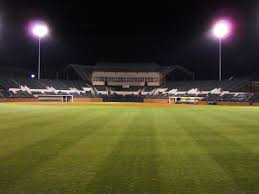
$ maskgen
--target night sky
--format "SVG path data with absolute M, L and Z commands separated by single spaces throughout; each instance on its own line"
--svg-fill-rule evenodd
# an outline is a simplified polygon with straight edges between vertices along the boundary
M 151 1 L 141 0 L 137 1 L 129 0 L 114 1 L 112 0 L 72 1 L 39 0 L 30 1 L 24 0 L 1 0 L 0 5 L 0 65 L 21 67 L 36 72 L 37 68 L 37 40 L 29 35 L 27 27 L 29 22 L 35 19 L 39 19 L 48 23 L 51 29 L 51 35 L 43 41 L 42 50 L 43 77 L 50 77 L 58 71 L 62 74 L 64 68 L 69 64 L 83 64 L 90 65 L 99 62 L 126 61 L 135 62 L 156 62 L 162 65 L 182 65 L 194 71 L 197 79 L 217 79 L 218 59 L 218 43 L 208 36 L 212 22 L 219 17 L 226 16 L 232 19 L 235 23 L 235 33 L 223 43 L 223 77 L 227 78 L 231 76 L 246 76 L 259 71 L 259 8 L 254 0 L 231 0 L 183 1 L 163 0 Z

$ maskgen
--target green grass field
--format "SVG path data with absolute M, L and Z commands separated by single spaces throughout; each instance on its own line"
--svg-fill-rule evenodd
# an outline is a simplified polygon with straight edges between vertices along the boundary
M 92 106 L 43 106 L 23 104 L 0 104 L 0 194 L 61 194 L 80 193 L 153 194 L 166 193 L 225 194 L 232 194 L 259 193 L 259 108 L 249 107 L 194 106 L 190 107 L 118 107 Z

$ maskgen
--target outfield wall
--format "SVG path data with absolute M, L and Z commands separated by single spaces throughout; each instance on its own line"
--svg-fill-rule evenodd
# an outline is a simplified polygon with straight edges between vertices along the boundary
M 259 106 L 259 103 L 245 102 L 216 102 L 215 106 L 216 105 L 227 106 Z M 153 103 L 168 104 L 169 102 L 169 100 L 167 99 L 144 99 L 144 103 Z M 200 101 L 195 105 L 209 105 L 207 101 Z
M 39 100 L 36 98 L 0 98 L 0 102 L 36 102 Z
M 214 105 L 229 106 L 259 106 L 259 101 L 258 103 L 244 102 L 218 102 Z M 38 102 L 38 99 L 36 98 L 0 98 L 0 102 Z M 74 102 L 103 102 L 103 99 L 101 98 L 74 98 Z M 145 100 L 144 98 L 144 103 L 154 103 L 163 104 L 167 104 L 169 103 L 169 99 L 154 99 L 146 98 Z M 208 102 L 204 101 L 200 101 L 196 104 L 199 105 L 208 105 Z
M 208 102 L 206 101 L 200 101 L 196 104 L 199 105 L 208 105 Z
M 153 103 L 168 104 L 169 103 L 169 99 L 152 99 L 146 98 L 145 100 L 144 98 L 144 103 Z
M 229 106 L 259 106 L 259 103 L 245 102 L 216 102 L 215 106 L 216 105 Z M 198 104 L 200 104 L 199 102 Z
M 0 102 L 38 102 L 38 98 L 0 98 Z M 74 98 L 74 102 L 103 102 L 103 99 L 101 98 Z
M 73 101 L 76 102 L 103 102 L 103 99 L 101 98 L 74 98 Z
M 223 105 L 230 106 L 249 106 L 253 104 L 249 102 L 217 102 L 217 105 L 221 105 L 225 106 Z

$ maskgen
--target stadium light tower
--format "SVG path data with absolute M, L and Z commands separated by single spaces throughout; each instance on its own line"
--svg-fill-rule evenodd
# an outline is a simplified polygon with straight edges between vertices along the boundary
M 220 19 L 222 20 L 218 20 L 214 25 L 212 30 L 213 36 L 217 38 L 219 42 L 219 81 L 223 80 L 222 79 L 222 40 L 226 38 L 230 35 L 232 27 L 232 25 L 230 21 L 225 19 Z
M 33 25 L 31 30 L 33 35 L 38 38 L 38 43 L 39 47 L 38 48 L 38 79 L 42 78 L 41 77 L 41 39 L 47 36 L 49 32 L 49 30 L 47 24 L 46 24 L 42 22 L 38 22 Z

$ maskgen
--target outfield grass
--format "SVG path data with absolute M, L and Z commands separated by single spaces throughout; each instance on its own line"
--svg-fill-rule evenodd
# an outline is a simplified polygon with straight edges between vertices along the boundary
M 259 193 L 259 108 L 251 107 L 226 107 L 216 106 L 208 107 L 204 106 L 182 107 L 114 107 L 92 106 L 79 107 L 47 106 L 12 104 L 0 104 L 0 194 L 14 194 L 91 193 L 116 193 L 120 194 L 151 193 L 157 194 L 161 193 L 232 194 Z

